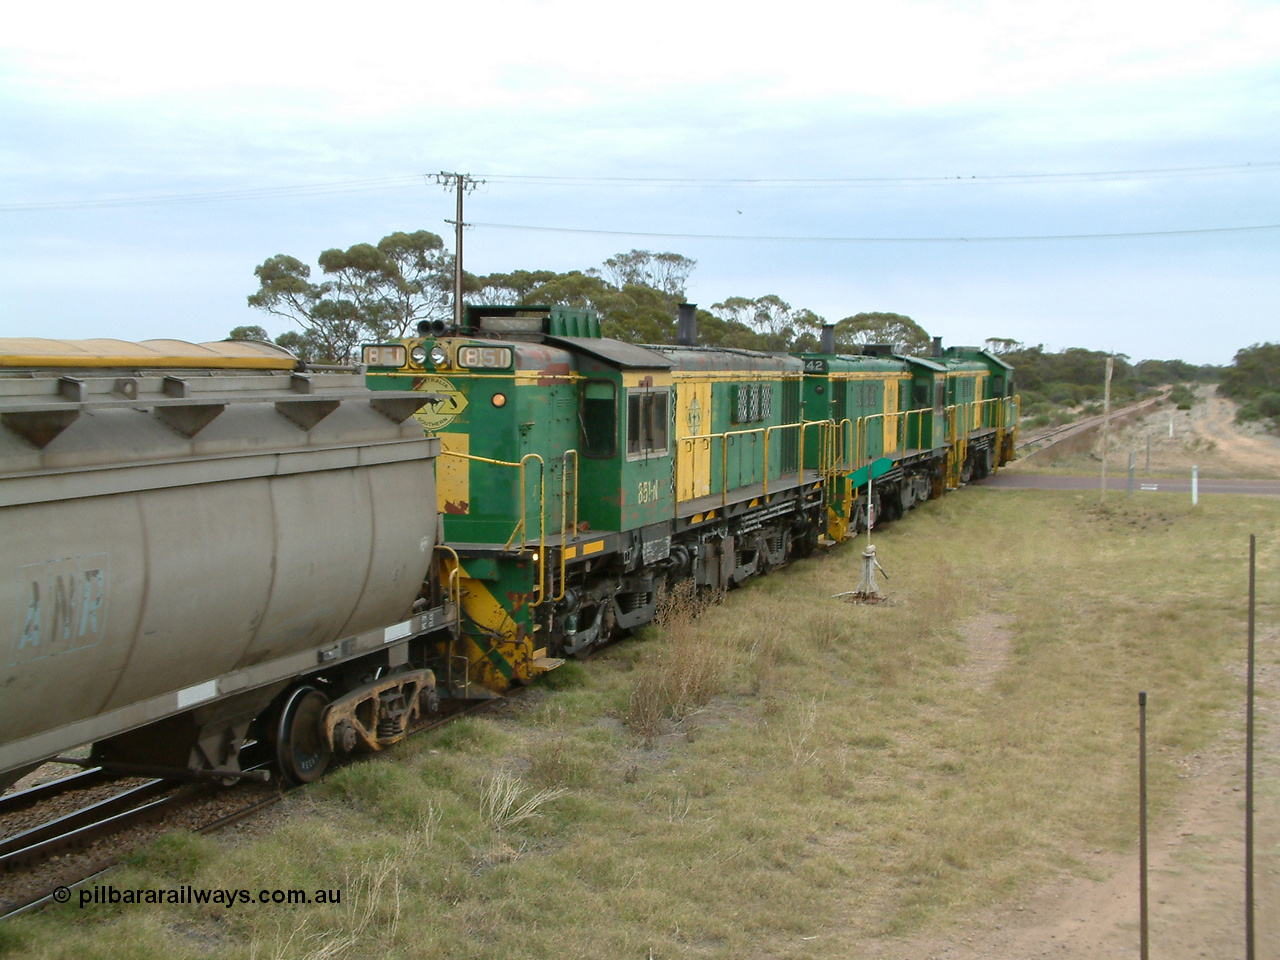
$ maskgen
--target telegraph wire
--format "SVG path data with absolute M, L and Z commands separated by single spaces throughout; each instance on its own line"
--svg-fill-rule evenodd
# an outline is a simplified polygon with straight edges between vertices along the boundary
M 594 186 L 768 188 L 825 188 L 966 183 L 1017 184 L 1092 182 L 1172 178 L 1230 174 L 1280 172 L 1280 160 L 1244 164 L 1057 173 L 997 174 L 899 177 L 823 178 L 676 178 L 549 176 L 508 174 L 478 174 L 490 182 L 556 186 Z M 414 174 L 384 178 L 338 181 L 194 193 L 88 199 L 0 203 L 0 213 L 60 210 L 155 206 L 267 199 L 275 197 L 304 197 L 391 189 L 421 184 L 425 175 Z
M 11 212 L 68 209 L 83 209 L 219 202 L 264 199 L 276 197 L 301 197 L 369 191 L 422 184 L 422 175 L 413 175 L 363 180 L 337 181 L 324 183 L 291 185 L 198 193 L 126 197 L 112 197 L 97 199 L 0 204 L 0 212 Z
M 596 229 L 509 224 L 472 221 L 472 226 L 495 229 L 665 239 L 852 244 L 910 244 L 989 243 L 1171 237 L 1280 230 L 1280 224 L 1275 224 L 1166 230 L 1065 234 L 982 236 L 897 237 L 855 236 L 835 237 L 780 235 L 701 234 L 664 232 L 603 230 Z
M 758 186 L 784 187 L 873 186 L 985 182 L 1003 183 L 1103 182 L 1111 180 L 1155 179 L 1239 173 L 1280 171 L 1280 160 L 1241 164 L 1076 172 L 1007 174 L 994 174 L 833 178 L 707 178 L 551 176 L 510 174 L 483 174 L 489 181 L 557 185 L 618 185 L 747 187 Z

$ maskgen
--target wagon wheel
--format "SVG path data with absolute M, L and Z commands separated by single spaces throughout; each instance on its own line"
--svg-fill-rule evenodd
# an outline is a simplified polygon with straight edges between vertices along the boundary
M 323 693 L 311 686 L 300 686 L 289 695 L 282 708 L 275 734 L 277 760 L 282 772 L 290 781 L 300 784 L 313 782 L 323 774 L 332 756 L 332 750 L 321 734 L 321 720 L 329 701 Z

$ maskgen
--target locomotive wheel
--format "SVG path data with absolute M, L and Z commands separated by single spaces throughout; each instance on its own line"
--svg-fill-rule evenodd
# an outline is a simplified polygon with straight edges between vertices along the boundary
M 321 718 L 330 700 L 315 687 L 301 686 L 291 693 L 284 703 L 275 733 L 277 761 L 283 774 L 293 783 L 302 784 L 313 782 L 325 772 L 333 752 L 320 734 Z

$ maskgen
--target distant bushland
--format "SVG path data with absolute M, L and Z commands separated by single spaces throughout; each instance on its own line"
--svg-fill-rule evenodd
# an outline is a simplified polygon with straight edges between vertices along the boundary
M 1231 366 L 1224 369 L 1218 389 L 1219 393 L 1239 403 L 1238 419 L 1242 421 L 1251 420 L 1268 420 L 1271 429 L 1280 429 L 1280 344 L 1276 343 L 1253 344 L 1237 352 Z

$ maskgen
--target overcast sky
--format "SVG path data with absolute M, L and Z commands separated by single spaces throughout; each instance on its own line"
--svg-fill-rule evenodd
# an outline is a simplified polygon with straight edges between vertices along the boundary
M 704 307 L 730 296 L 776 295 L 834 321 L 862 310 L 904 312 L 950 344 L 1005 336 L 1054 349 L 1077 345 L 1146 357 L 1227 363 L 1238 348 L 1280 335 L 1280 4 L 1208 2 L 735 3 L 659 0 L 619 6 L 576 0 L 451 4 L 121 3 L 22 5 L 6 11 L 0 52 L 0 336 L 220 339 L 234 326 L 258 322 L 277 335 L 285 325 L 246 306 L 256 264 L 280 252 L 314 263 L 319 251 L 424 228 L 449 236 L 454 199 L 422 175 L 454 169 L 489 179 L 467 201 L 466 267 L 473 272 L 587 268 L 630 248 L 677 251 L 698 261 L 687 295 Z

